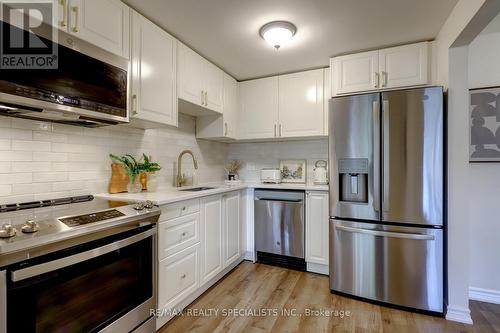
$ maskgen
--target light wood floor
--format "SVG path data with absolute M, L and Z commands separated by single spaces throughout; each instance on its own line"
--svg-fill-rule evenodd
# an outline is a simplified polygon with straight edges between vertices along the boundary
M 243 332 L 247 333 L 282 332 L 321 332 L 390 333 L 500 333 L 500 305 L 475 302 L 471 302 L 472 315 L 475 325 L 471 326 L 450 322 L 443 319 L 374 305 L 331 294 L 329 290 L 328 277 L 248 262 L 244 262 L 189 306 L 190 311 L 201 310 L 218 309 L 218 314 L 209 316 L 178 316 L 165 325 L 160 331 L 161 333 L 180 332 Z M 296 316 L 277 315 L 257 316 L 238 316 L 228 315 L 229 309 L 242 309 L 263 315 L 265 311 L 279 311 L 283 308 L 296 310 Z M 298 316 L 305 313 L 306 309 L 344 310 L 350 312 L 350 317 Z

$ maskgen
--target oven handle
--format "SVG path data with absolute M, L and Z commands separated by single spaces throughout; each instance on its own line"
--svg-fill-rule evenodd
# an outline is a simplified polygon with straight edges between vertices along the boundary
M 17 282 L 66 267 L 101 256 L 127 246 L 138 242 L 152 236 L 156 233 L 156 228 L 144 232 L 119 241 L 80 253 L 45 263 L 28 267 L 23 269 L 16 270 L 11 272 L 11 279 L 13 282 Z

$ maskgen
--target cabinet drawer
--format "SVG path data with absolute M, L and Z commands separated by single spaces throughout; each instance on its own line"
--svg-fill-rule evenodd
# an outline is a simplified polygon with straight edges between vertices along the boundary
M 199 285 L 198 269 L 199 253 L 199 245 L 197 244 L 165 259 L 160 261 L 158 269 L 158 308 L 171 309 L 176 305 L 197 289 Z
M 161 206 L 161 210 L 162 212 L 160 217 L 160 221 L 165 221 L 197 212 L 200 210 L 200 202 L 198 198 L 194 200 L 190 200 Z
M 195 213 L 167 221 L 161 222 L 158 227 L 158 255 L 160 260 L 164 258 L 199 242 L 199 213 Z

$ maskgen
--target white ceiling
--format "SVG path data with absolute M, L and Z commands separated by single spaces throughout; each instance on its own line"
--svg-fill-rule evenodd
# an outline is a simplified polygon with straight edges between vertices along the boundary
M 328 66 L 329 57 L 341 54 L 416 41 L 434 39 L 454 6 L 458 0 L 124 0 L 128 4 L 239 80 L 320 67 Z M 261 26 L 270 21 L 286 20 L 296 24 L 298 31 L 292 42 L 277 51 L 261 39 L 258 33 Z

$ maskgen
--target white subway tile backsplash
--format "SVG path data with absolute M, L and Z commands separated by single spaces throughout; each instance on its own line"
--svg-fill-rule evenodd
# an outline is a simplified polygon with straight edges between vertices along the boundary
M 120 154 L 128 153 L 137 156 L 144 152 L 162 165 L 163 169 L 159 173 L 160 188 L 168 188 L 173 186 L 175 164 L 179 153 L 185 149 L 192 149 L 198 160 L 200 169 L 197 175 L 198 182 L 221 181 L 224 177 L 223 165 L 226 159 L 228 144 L 196 140 L 194 117 L 179 115 L 179 128 L 168 127 L 151 130 L 145 130 L 122 126 L 113 126 L 101 128 L 86 128 L 57 124 L 53 124 L 28 120 L 4 117 L 0 117 L 0 203 L 8 203 L 52 198 L 62 196 L 77 195 L 107 191 L 110 175 L 110 164 L 109 153 Z M 191 169 L 190 162 L 185 162 L 186 173 Z
M 0 184 L 14 184 L 31 183 L 33 179 L 31 173 L 8 173 L 6 174 L 0 174 Z
M 52 171 L 52 166 L 50 162 L 13 162 L 11 168 L 13 172 L 47 172 Z
M 35 172 L 37 173 L 33 173 L 33 181 L 36 182 L 51 182 L 64 181 L 68 180 L 68 174 L 64 172 Z
M 51 149 L 51 143 L 49 142 L 37 141 L 29 141 L 13 140 L 12 143 L 12 150 L 25 151 L 38 151 L 36 152 L 50 151 Z
M 27 161 L 32 161 L 33 159 L 33 153 L 31 152 L 15 151 L 0 151 L 0 161 L 22 162 Z
M 68 157 L 67 153 L 47 152 L 34 152 L 33 155 L 33 160 L 36 161 L 51 161 L 58 162 L 67 161 Z

